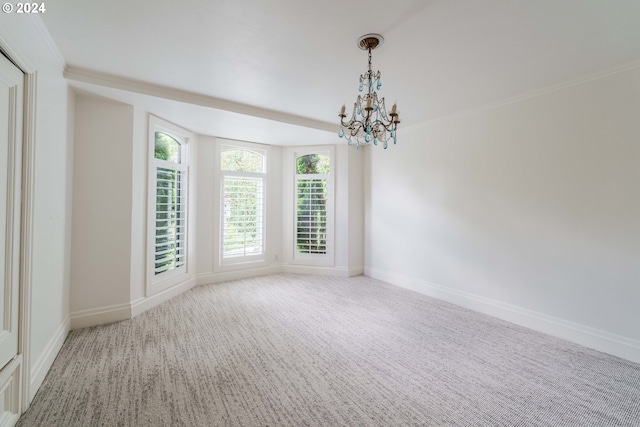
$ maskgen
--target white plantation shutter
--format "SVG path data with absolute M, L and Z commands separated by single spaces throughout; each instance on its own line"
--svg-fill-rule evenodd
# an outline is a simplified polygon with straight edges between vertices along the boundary
M 333 148 L 316 148 L 293 152 L 294 182 L 294 195 L 293 240 L 293 262 L 299 264 L 319 265 L 328 266 L 333 265 L 334 235 L 333 164 Z
M 227 172 L 223 174 L 223 211 L 222 244 L 223 258 L 243 257 L 263 254 L 264 244 L 264 178 L 258 174 Z
M 183 266 L 186 262 L 186 236 L 187 232 L 186 223 L 186 172 L 179 170 L 178 165 L 156 159 L 156 189 L 155 196 L 156 200 L 155 219 L 155 237 L 154 250 L 155 254 L 154 269 L 154 274 L 158 275 Z M 164 165 L 159 167 L 158 163 Z
M 146 293 L 150 295 L 168 288 L 183 280 L 183 275 L 187 273 L 189 262 L 188 201 L 188 164 L 189 154 L 188 145 L 190 132 L 150 115 L 149 120 L 149 154 L 147 240 L 147 270 Z
M 297 191 L 296 196 L 297 203 L 296 216 L 296 245 L 298 253 L 311 254 L 327 254 L 327 179 L 318 177 L 309 178 L 303 175 L 296 178 L 296 187 Z

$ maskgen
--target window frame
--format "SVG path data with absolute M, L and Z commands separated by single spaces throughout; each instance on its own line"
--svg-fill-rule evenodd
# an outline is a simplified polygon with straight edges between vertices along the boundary
M 149 296 L 169 288 L 186 279 L 190 269 L 190 261 L 192 249 L 191 234 L 191 215 L 190 196 L 191 186 L 189 169 L 190 151 L 190 143 L 194 136 L 190 132 L 171 123 L 149 114 L 148 139 L 148 175 L 147 190 L 148 194 L 147 203 L 147 268 L 146 295 Z M 174 169 L 181 174 L 181 202 L 183 213 L 182 217 L 184 232 L 183 250 L 184 254 L 184 262 L 181 266 L 155 275 L 156 220 L 157 210 L 156 204 L 157 180 L 157 168 Z M 180 159 L 179 163 L 155 158 L 155 136 L 157 132 L 164 133 L 177 141 L 180 145 Z
M 267 225 L 268 217 L 267 213 L 268 207 L 267 195 L 268 181 L 268 166 L 270 154 L 270 147 L 260 144 L 218 138 L 216 146 L 215 166 L 217 179 L 216 191 L 214 195 L 216 202 L 218 219 L 216 229 L 217 253 L 215 257 L 215 263 L 216 269 L 221 270 L 233 269 L 238 266 L 245 266 L 250 265 L 255 266 L 266 264 L 268 259 Z M 260 254 L 242 255 L 224 258 L 224 211 L 225 207 L 224 196 L 225 177 L 235 177 L 246 178 L 262 178 L 262 206 L 260 218 L 262 239 Z M 222 156 L 225 151 L 242 150 L 252 152 L 262 156 L 263 172 L 222 171 Z
M 292 179 L 291 192 L 292 203 L 291 212 L 292 217 L 290 245 L 291 245 L 291 259 L 294 264 L 298 264 L 324 266 L 334 266 L 335 202 L 335 190 L 334 186 L 336 170 L 334 148 L 333 146 L 315 146 L 313 147 L 296 147 L 288 161 L 292 171 L 291 175 Z M 326 189 L 327 193 L 326 204 L 326 254 L 301 253 L 297 251 L 298 234 L 297 230 L 298 226 L 298 214 L 297 210 L 298 196 L 298 183 L 299 177 L 303 177 L 310 178 L 315 176 L 326 178 Z M 311 154 L 318 154 L 327 156 L 329 159 L 329 174 L 297 174 L 297 158 Z

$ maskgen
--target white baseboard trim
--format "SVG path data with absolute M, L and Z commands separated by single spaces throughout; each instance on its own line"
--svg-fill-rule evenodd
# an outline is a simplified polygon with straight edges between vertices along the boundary
M 271 266 L 251 268 L 244 268 L 236 270 L 223 271 L 201 274 L 197 275 L 197 285 L 203 285 L 222 282 L 266 275 L 279 273 L 282 272 L 282 268 L 279 264 L 275 266 Z
M 346 267 L 338 267 L 316 266 L 302 265 L 290 264 L 288 265 L 283 265 L 282 272 L 288 273 L 299 274 L 324 275 L 330 276 L 341 277 L 349 277 L 358 274 L 353 274 L 352 270 L 351 270 Z M 362 275 L 362 272 L 358 273 Z
M 576 343 L 590 348 L 635 362 L 640 364 L 640 341 L 601 330 L 502 302 L 412 278 L 399 274 L 369 267 L 365 267 L 364 274 L 370 277 L 433 297 L 522 326 Z
M 192 277 L 171 287 L 148 297 L 144 297 L 128 303 L 74 312 L 70 314 L 71 321 L 70 324 L 72 330 L 126 320 L 138 315 L 192 288 L 196 285 L 196 279 Z
M 71 321 L 70 324 L 72 330 L 125 320 L 132 318 L 131 317 L 131 304 L 122 304 L 78 311 L 70 314 Z
M 364 274 L 364 268 L 363 266 L 359 266 L 357 267 L 352 267 L 348 268 L 348 277 L 352 277 L 362 275 Z
M 130 306 L 131 317 L 134 317 L 190 289 L 197 285 L 196 277 L 192 277 L 188 279 L 162 291 L 147 297 L 140 298 L 132 302 Z
M 196 285 L 196 279 L 192 277 L 182 282 L 178 283 L 171 287 L 148 297 L 143 297 L 129 303 L 96 308 L 74 312 L 70 314 L 70 326 L 72 330 L 99 325 L 130 319 L 192 288 Z
M 341 277 L 351 277 L 364 274 L 364 267 L 335 267 L 315 266 L 288 264 L 280 264 L 265 267 L 249 268 L 209 273 L 202 273 L 197 275 L 197 285 L 203 285 L 266 275 L 282 273 L 325 275 Z
M 30 403 L 43 382 L 45 377 L 53 363 L 61 348 L 70 330 L 71 321 L 69 316 L 68 316 L 57 329 L 45 347 L 42 353 L 32 365 L 30 374 L 28 397 Z

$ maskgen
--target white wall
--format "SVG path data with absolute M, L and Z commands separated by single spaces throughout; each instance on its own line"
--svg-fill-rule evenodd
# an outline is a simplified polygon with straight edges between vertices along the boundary
M 147 209 L 148 137 L 149 118 L 146 111 L 133 107 L 133 129 L 131 167 L 132 173 L 131 212 L 131 242 L 130 301 L 138 301 L 145 298 L 146 279 Z
M 365 152 L 347 144 L 336 145 L 335 175 L 336 179 L 335 239 L 336 257 L 335 263 L 337 268 L 347 276 L 359 275 L 363 273 L 363 259 L 364 255 L 363 236 L 364 219 L 363 198 L 363 184 L 362 177 Z
M 386 151 L 371 149 L 366 173 L 367 193 L 366 273 L 370 275 L 640 362 L 640 285 L 640 93 L 640 69 L 636 68 L 563 87 L 504 105 L 401 130 L 397 144 Z
M 69 266 L 72 183 L 73 114 L 73 98 L 62 75 L 64 63 L 57 49 L 50 44 L 48 36 L 39 17 L 0 14 L 0 46 L 15 61 L 29 72 L 36 74 L 37 96 L 35 106 L 36 119 L 35 150 L 35 172 L 33 186 L 33 212 L 31 282 L 30 355 L 28 368 L 29 372 L 28 396 L 32 399 L 69 331 Z
M 196 261 L 198 277 L 211 275 L 214 270 L 214 255 L 217 251 L 214 247 L 214 205 L 213 198 L 215 179 L 215 148 L 216 138 L 209 136 L 204 136 L 200 135 L 198 139 L 199 148 L 198 146 L 199 155 L 197 161 L 198 165 L 196 182 L 198 182 L 197 195 L 197 222 L 196 227 L 198 234 L 198 239 L 196 243 Z
M 348 187 L 348 240 L 347 267 L 349 272 L 349 276 L 363 274 L 364 270 L 364 225 L 365 221 L 364 194 L 364 184 L 363 180 L 365 151 L 355 150 L 353 146 L 343 146 L 346 151 L 346 155 Z
M 126 305 L 130 302 L 132 190 L 132 159 L 133 107 L 102 98 L 78 95 L 76 99 L 74 162 L 74 184 L 71 268 L 71 292 L 70 307 L 73 317 L 80 318 L 88 314 L 93 314 L 96 309 Z

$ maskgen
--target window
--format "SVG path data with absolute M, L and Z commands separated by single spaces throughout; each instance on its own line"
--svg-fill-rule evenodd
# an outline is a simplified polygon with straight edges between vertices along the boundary
M 330 191 L 331 172 L 330 157 L 328 153 L 311 153 L 295 156 L 295 165 L 296 169 L 295 182 L 295 258 L 325 258 L 329 253 L 332 231 L 331 221 L 332 217 L 332 195 Z
M 156 171 L 155 194 L 156 203 L 155 216 L 155 244 L 154 275 L 158 275 L 184 266 L 186 259 L 186 202 L 185 179 L 186 171 L 181 163 L 182 151 L 181 143 L 171 136 L 162 132 L 155 132 L 154 161 Z
M 222 209 L 221 218 L 221 259 L 229 263 L 261 260 L 265 251 L 265 169 L 266 153 L 262 150 L 223 145 L 221 152 L 221 205 Z
M 188 193 L 187 160 L 187 141 L 186 132 L 152 116 L 150 120 L 150 139 L 152 159 L 150 163 L 149 198 L 150 213 L 149 218 L 149 259 L 150 281 L 153 285 L 187 272 L 187 245 L 188 241 L 187 224 L 187 197 Z

